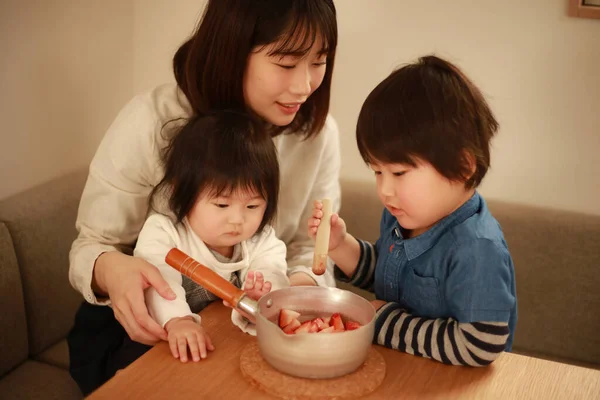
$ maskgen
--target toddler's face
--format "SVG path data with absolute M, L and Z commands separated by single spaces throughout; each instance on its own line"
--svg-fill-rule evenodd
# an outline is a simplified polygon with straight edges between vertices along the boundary
M 411 238 L 426 231 L 436 223 L 457 209 L 473 195 L 475 189 L 466 189 L 463 182 L 450 181 L 439 173 L 432 165 L 421 160 L 417 160 L 417 167 L 401 164 L 379 163 L 371 163 L 370 167 L 375 172 L 376 178 L 378 195 L 381 201 L 390 213 L 395 216 L 401 226 L 405 229 L 412 231 Z
M 225 249 L 250 238 L 255 234 L 261 223 L 265 212 L 267 203 L 261 196 L 254 192 L 242 191 L 237 191 L 217 196 L 210 194 L 202 194 L 187 217 L 191 228 L 208 247 L 218 251 Z

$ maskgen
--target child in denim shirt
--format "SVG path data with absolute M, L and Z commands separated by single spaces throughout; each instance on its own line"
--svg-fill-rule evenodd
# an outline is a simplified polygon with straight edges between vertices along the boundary
M 383 346 L 454 365 L 484 366 L 494 361 L 502 351 L 511 351 L 517 316 L 515 277 L 513 263 L 500 227 L 476 189 L 490 166 L 490 141 L 499 126 L 480 91 L 455 65 L 434 56 L 427 56 L 394 72 L 373 90 L 362 107 L 357 126 L 357 142 L 362 157 L 376 175 L 378 196 L 385 207 L 380 224 L 380 236 L 375 244 L 356 239 L 347 233 L 344 221 L 336 214 L 332 214 L 329 255 L 335 263 L 338 278 L 375 293 L 377 299 L 373 303 L 378 310 L 374 342 Z M 315 202 L 313 216 L 308 222 L 309 234 L 314 238 L 323 214 L 321 202 Z

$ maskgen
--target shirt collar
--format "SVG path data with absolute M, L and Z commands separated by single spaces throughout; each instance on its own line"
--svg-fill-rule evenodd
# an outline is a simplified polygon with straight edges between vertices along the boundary
M 441 236 L 453 227 L 463 222 L 467 219 L 475 214 L 481 207 L 481 197 L 476 191 L 471 198 L 451 214 L 439 221 L 427 231 L 416 237 L 403 240 L 402 243 L 404 246 L 406 255 L 409 261 L 419 256 L 431 248 L 438 241 Z M 396 238 L 402 239 L 402 228 L 395 218 L 389 232 L 392 236 Z

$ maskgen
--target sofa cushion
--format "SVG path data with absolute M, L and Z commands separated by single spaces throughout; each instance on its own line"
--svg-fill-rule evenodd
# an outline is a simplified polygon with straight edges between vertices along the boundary
M 0 222 L 0 313 L 2 321 L 2 327 L 0 331 L 0 376 L 24 361 L 27 357 L 28 353 L 27 328 L 23 295 L 20 274 L 9 231 L 4 224 Z
M 0 399 L 23 400 L 33 400 L 40 399 L 49 400 L 53 399 L 58 400 L 81 399 L 83 397 L 78 387 L 66 370 L 42 363 L 34 361 L 27 361 L 16 369 L 0 380 Z
M 73 322 L 76 309 L 82 300 L 81 296 L 71 288 L 68 279 L 69 260 L 68 256 L 71 245 L 76 236 L 75 222 L 78 205 L 86 176 L 86 171 L 79 171 L 41 185 L 11 197 L 0 202 L 0 220 L 5 222 L 11 234 L 20 268 L 27 315 L 29 346 L 30 354 L 37 354 L 66 336 Z
M 340 215 L 347 224 L 347 230 L 354 236 L 361 239 L 370 241 L 374 243 L 379 237 L 379 225 L 383 210 L 383 206 L 377 196 L 375 181 L 371 182 L 345 180 L 341 180 L 341 187 L 342 191 Z
M 519 317 L 515 334 L 514 351 L 560 359 L 600 364 L 600 319 L 598 313 L 600 307 L 600 216 L 590 215 L 494 201 L 488 201 L 491 211 L 502 226 L 515 266 Z
M 69 350 L 67 340 L 63 339 L 56 344 L 50 347 L 46 350 L 36 356 L 36 360 L 65 369 L 69 369 Z

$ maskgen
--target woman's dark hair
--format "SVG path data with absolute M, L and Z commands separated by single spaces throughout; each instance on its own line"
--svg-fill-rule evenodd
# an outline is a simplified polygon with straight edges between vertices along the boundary
M 253 116 L 237 112 L 221 111 L 191 118 L 172 139 L 161 155 L 165 172 L 164 177 L 153 190 L 150 197 L 152 208 L 157 196 L 168 198 L 169 208 L 179 223 L 185 218 L 201 195 L 219 196 L 240 190 L 254 191 L 268 203 L 259 230 L 273 221 L 277 208 L 279 188 L 279 167 L 277 153 L 273 140 L 263 128 L 263 124 Z
M 451 63 L 435 56 L 427 56 L 419 59 L 416 63 L 405 66 L 395 71 L 371 92 L 362 106 L 357 123 L 357 143 L 361 156 L 366 163 L 378 162 L 417 165 L 417 158 L 428 162 L 442 175 L 450 180 L 464 182 L 467 188 L 478 187 L 490 166 L 490 142 L 498 129 L 498 124 L 482 93 L 465 75 L 460 69 Z
M 243 93 L 243 80 L 249 55 L 258 47 L 276 43 L 269 55 L 284 55 L 302 56 L 308 53 L 318 36 L 322 38 L 323 48 L 319 49 L 327 58 L 326 71 L 321 85 L 306 101 L 290 125 L 277 129 L 276 134 L 288 128 L 291 133 L 303 132 L 306 138 L 316 134 L 323 128 L 329 109 L 331 82 L 337 43 L 336 11 L 332 0 L 209 0 L 201 20 L 192 36 L 177 51 L 173 60 L 174 73 L 178 85 L 188 99 L 195 115 L 201 115 L 217 110 L 231 109 L 248 112 Z

